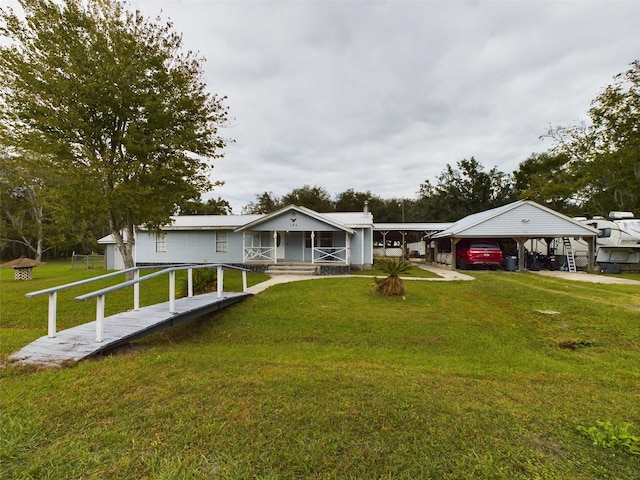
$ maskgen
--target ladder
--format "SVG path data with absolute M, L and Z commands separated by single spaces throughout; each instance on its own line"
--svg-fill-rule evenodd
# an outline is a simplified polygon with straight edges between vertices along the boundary
M 564 237 L 563 240 L 564 252 L 566 256 L 567 260 L 567 264 L 569 272 L 575 273 L 577 271 L 576 268 L 575 258 L 571 243 L 569 238 Z

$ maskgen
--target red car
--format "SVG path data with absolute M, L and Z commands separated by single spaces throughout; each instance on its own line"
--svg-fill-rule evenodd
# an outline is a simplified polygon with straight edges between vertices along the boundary
M 490 240 L 462 240 L 456 246 L 456 267 L 462 269 L 467 269 L 473 266 L 481 266 L 495 269 L 501 267 L 503 263 L 503 253 L 498 243 Z

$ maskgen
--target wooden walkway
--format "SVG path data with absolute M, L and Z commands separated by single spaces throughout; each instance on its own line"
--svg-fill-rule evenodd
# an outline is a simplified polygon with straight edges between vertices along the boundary
M 176 313 L 169 313 L 169 301 L 125 312 L 104 318 L 103 323 L 103 342 L 96 342 L 96 322 L 94 321 L 58 332 L 54 338 L 46 336 L 42 337 L 9 356 L 9 365 L 39 365 L 47 367 L 53 367 L 78 361 L 112 349 L 136 339 L 216 311 L 241 301 L 251 295 L 250 293 L 224 293 L 220 299 L 215 292 L 175 300 Z

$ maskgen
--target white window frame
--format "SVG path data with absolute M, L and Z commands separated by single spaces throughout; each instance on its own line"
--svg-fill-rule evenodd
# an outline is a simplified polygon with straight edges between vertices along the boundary
M 166 232 L 156 232 L 155 237 L 155 251 L 158 252 L 163 253 L 167 252 L 167 236 Z
M 224 231 L 217 231 L 216 234 L 216 240 L 215 251 L 224 253 L 228 252 L 228 232 Z

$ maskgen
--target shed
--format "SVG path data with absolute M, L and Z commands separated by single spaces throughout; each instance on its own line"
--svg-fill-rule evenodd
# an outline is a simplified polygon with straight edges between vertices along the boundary
M 456 244 L 462 239 L 466 238 L 489 239 L 514 239 L 518 245 L 519 269 L 524 270 L 524 260 L 525 242 L 530 239 L 547 238 L 560 238 L 581 237 L 586 239 L 590 246 L 588 265 L 591 270 L 594 266 L 594 257 L 595 238 L 599 235 L 599 231 L 595 229 L 530 200 L 521 200 L 500 207 L 470 215 L 456 222 L 448 228 L 429 237 L 430 239 L 449 238 L 451 242 L 451 268 L 455 270 L 455 254 Z

